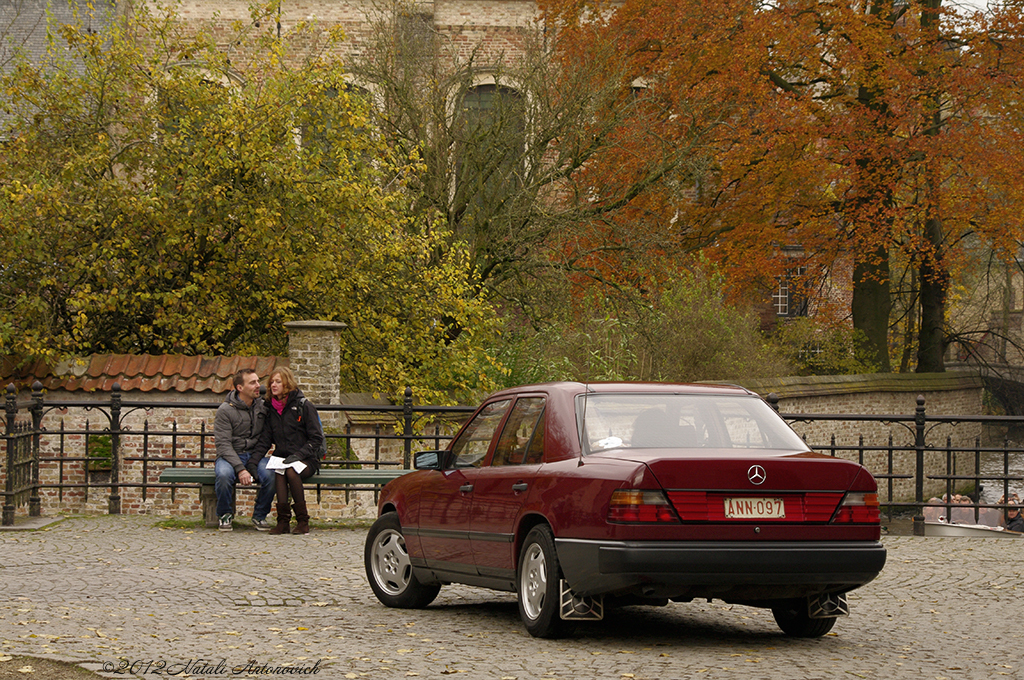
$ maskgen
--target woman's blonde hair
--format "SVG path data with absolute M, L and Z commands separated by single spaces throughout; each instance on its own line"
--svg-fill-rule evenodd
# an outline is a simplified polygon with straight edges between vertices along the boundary
M 271 372 L 269 380 L 272 380 L 275 375 L 279 375 L 286 394 L 296 390 L 299 386 L 293 372 L 287 367 L 278 367 Z

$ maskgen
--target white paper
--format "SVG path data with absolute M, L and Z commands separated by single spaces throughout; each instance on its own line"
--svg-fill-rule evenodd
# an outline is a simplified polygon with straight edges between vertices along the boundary
M 278 456 L 270 456 L 268 461 L 267 468 L 269 470 L 275 470 L 277 474 L 283 475 L 288 467 L 293 469 L 298 473 L 300 473 L 308 466 L 300 461 L 297 461 L 286 465 L 284 462 L 285 458 Z

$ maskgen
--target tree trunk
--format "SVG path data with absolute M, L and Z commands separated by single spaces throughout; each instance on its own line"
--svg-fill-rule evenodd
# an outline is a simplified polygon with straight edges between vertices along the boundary
M 911 278 L 910 292 L 909 296 L 910 300 L 906 312 L 906 323 L 903 342 L 903 350 L 899 372 L 904 373 L 908 372 L 914 355 L 915 340 L 918 334 L 917 326 L 919 298 L 918 289 L 918 272 L 916 268 L 911 268 L 910 274 Z
M 924 237 L 931 250 L 920 259 L 921 317 L 918 351 L 917 373 L 944 372 L 945 332 L 945 315 L 946 299 L 950 278 L 944 262 L 944 236 L 940 210 L 939 191 L 940 181 L 936 175 L 933 158 L 926 158 L 927 188 L 928 210 L 924 225 Z M 938 21 L 942 0 L 926 0 L 922 6 L 921 27 L 934 30 L 933 40 L 938 44 Z M 940 97 L 935 93 L 931 96 L 932 106 L 926 122 L 924 133 L 927 137 L 938 137 L 942 127 L 942 117 Z
M 945 312 L 949 275 L 941 261 L 941 251 L 922 258 L 920 269 L 921 319 L 918 345 L 918 357 L 916 373 L 936 372 L 944 372 L 945 332 Z M 929 217 L 925 224 L 925 234 L 927 241 L 937 246 L 942 243 L 942 223 L 937 217 Z
M 891 372 L 888 348 L 888 338 L 889 316 L 891 306 L 890 275 L 888 253 L 885 247 L 881 246 L 868 258 L 858 258 L 854 266 L 852 310 L 854 327 L 864 333 L 859 349 L 865 353 L 867 359 L 877 365 L 879 372 Z

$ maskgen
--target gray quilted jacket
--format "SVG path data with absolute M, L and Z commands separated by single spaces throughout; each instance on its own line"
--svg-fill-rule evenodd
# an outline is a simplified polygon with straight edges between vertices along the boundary
M 237 390 L 232 390 L 218 408 L 215 416 L 214 433 L 217 457 L 226 459 L 238 473 L 245 468 L 238 454 L 250 452 L 255 448 L 263 429 L 266 418 L 266 406 L 263 398 L 257 396 L 251 407 L 238 397 Z

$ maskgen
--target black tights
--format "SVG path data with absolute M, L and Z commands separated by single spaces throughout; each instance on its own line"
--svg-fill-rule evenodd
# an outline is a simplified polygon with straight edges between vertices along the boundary
M 312 476 L 312 469 L 308 466 L 301 475 L 291 468 L 286 469 L 283 475 L 279 474 L 275 475 L 275 486 L 277 503 L 287 505 L 289 492 L 290 490 L 293 501 L 304 503 L 304 495 L 303 480 Z

